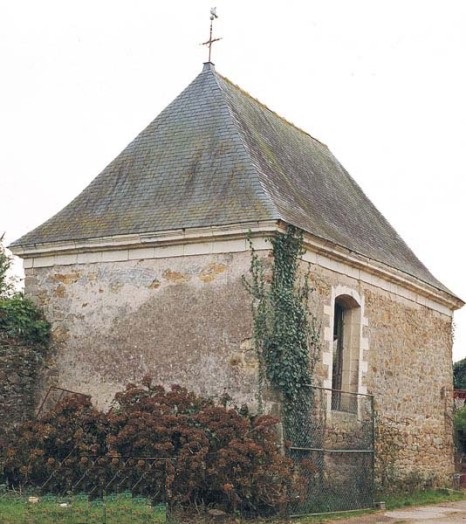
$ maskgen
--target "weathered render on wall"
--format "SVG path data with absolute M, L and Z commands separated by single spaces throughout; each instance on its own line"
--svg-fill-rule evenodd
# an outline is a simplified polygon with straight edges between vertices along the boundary
M 219 397 L 226 391 L 239 402 L 253 403 L 256 393 L 256 365 L 251 343 L 251 317 L 250 302 L 241 280 L 250 265 L 248 252 L 238 253 L 78 264 L 65 266 L 27 269 L 27 292 L 45 311 L 51 322 L 55 349 L 50 366 L 49 382 L 64 388 L 90 394 L 99 405 L 108 405 L 114 394 L 129 382 L 140 380 L 148 372 L 156 382 L 167 385 L 182 384 L 200 393 Z

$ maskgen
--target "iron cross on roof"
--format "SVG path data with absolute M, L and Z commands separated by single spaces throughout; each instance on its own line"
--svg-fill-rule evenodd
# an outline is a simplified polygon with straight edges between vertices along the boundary
M 207 45 L 208 47 L 208 62 L 211 62 L 211 52 L 212 44 L 217 41 L 221 40 L 221 38 L 212 38 L 212 34 L 213 20 L 217 18 L 218 18 L 218 16 L 216 12 L 216 7 L 214 7 L 210 9 L 210 35 L 209 40 L 208 40 L 200 45 Z

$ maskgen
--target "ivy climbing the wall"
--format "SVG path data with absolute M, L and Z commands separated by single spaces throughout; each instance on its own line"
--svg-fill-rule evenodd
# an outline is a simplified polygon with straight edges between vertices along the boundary
M 299 277 L 299 268 L 301 257 L 304 252 L 302 231 L 292 226 L 288 226 L 286 233 L 280 233 L 271 239 L 272 249 L 272 265 L 270 278 L 266 280 L 266 270 L 263 262 L 254 249 L 250 239 L 251 254 L 250 278 L 243 280 L 252 297 L 253 331 L 255 348 L 259 364 L 259 409 L 262 410 L 262 393 L 266 377 L 274 389 L 280 393 L 282 401 L 284 426 L 288 438 L 296 442 L 299 436 L 303 436 L 312 404 L 312 391 L 310 387 L 313 369 L 318 354 L 320 333 L 315 316 L 310 315 L 308 306 L 310 291 L 308 274 Z

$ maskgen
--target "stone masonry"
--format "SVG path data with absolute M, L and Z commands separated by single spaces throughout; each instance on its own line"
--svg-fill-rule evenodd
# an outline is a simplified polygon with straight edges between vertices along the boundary
M 226 392 L 238 403 L 255 404 L 257 396 L 257 364 L 251 340 L 251 302 L 241 278 L 249 273 L 250 255 L 246 241 L 241 242 L 235 253 L 213 253 L 212 247 L 184 257 L 137 258 L 137 249 L 131 260 L 91 261 L 58 266 L 36 264 L 25 271 L 27 294 L 42 307 L 52 324 L 54 345 L 43 387 L 54 385 L 91 395 L 99 407 L 108 406 L 115 392 L 129 382 L 139 380 L 148 372 L 159 383 L 167 385 L 177 383 L 205 395 L 219 396 Z M 380 468 L 388 465 L 402 475 L 412 472 L 435 477 L 438 483 L 447 482 L 453 470 L 451 416 L 451 316 L 447 309 L 361 271 L 357 273 L 309 251 L 304 258 L 310 265 L 313 288 L 311 307 L 322 324 L 322 349 L 315 377 L 315 382 L 328 388 L 331 383 L 331 352 L 333 321 L 333 302 L 338 294 L 351 295 L 361 308 L 355 345 L 359 350 L 356 372 L 357 392 L 374 394 L 378 425 L 389 424 L 397 428 L 396 453 L 384 458 L 382 445 L 378 458 Z
M 331 290 L 343 284 L 364 299 L 364 312 L 366 319 L 362 328 L 361 342 L 363 347 L 361 361 L 366 366 L 361 375 L 360 392 L 374 394 L 376 415 L 377 432 L 383 435 L 385 426 L 389 426 L 395 442 L 377 443 L 377 472 L 379 476 L 382 468 L 390 468 L 393 475 L 402 477 L 413 473 L 441 484 L 449 483 L 453 472 L 452 407 L 452 370 L 451 347 L 452 320 L 451 316 L 382 289 L 328 270 L 314 266 L 314 281 L 321 306 L 324 330 L 329 328 L 331 321 Z M 323 383 L 328 376 L 328 368 L 321 360 L 320 376 Z
M 42 357 L 39 349 L 31 345 L 27 346 L 19 344 L 16 340 L 2 339 L 0 345 L 0 448 L 7 443 L 11 431 L 17 426 L 33 417 L 37 398 L 37 379 L 42 363 Z

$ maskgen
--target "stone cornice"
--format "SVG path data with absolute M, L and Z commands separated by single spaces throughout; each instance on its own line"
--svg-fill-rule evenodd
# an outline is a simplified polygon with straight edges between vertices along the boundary
M 202 228 L 196 228 L 173 230 L 161 232 L 121 235 L 117 236 L 86 239 L 82 240 L 46 243 L 27 246 L 9 246 L 12 253 L 24 259 L 41 256 L 60 255 L 74 253 L 82 253 L 120 249 L 129 249 L 139 247 L 159 247 L 183 243 L 204 242 L 213 240 L 234 239 L 245 238 L 246 233 L 251 232 L 252 236 L 263 234 L 270 236 L 278 230 L 277 221 L 267 221 L 233 225 Z
M 12 252 L 25 260 L 25 268 L 72 264 L 130 260 L 144 258 L 158 258 L 174 256 L 184 256 L 232 251 L 247 251 L 249 247 L 246 238 L 249 232 L 258 249 L 270 249 L 270 245 L 260 241 L 272 236 L 278 231 L 285 231 L 286 224 L 274 221 L 253 223 L 152 233 L 124 235 L 112 237 L 82 240 L 70 242 L 57 242 L 32 246 L 13 247 Z M 364 281 L 393 293 L 404 296 L 403 289 L 408 292 L 407 298 L 432 307 L 432 302 L 442 306 L 442 312 L 456 310 L 463 306 L 464 302 L 454 295 L 437 288 L 403 272 L 307 233 L 304 238 L 306 253 L 303 258 L 309 262 L 318 264 L 329 269 Z

